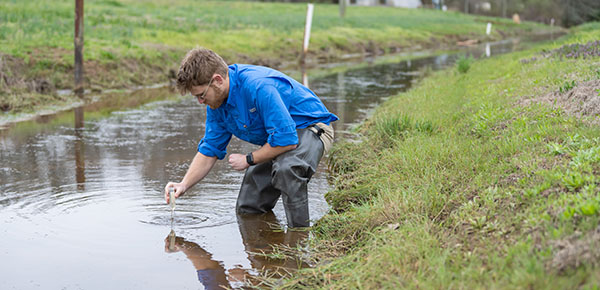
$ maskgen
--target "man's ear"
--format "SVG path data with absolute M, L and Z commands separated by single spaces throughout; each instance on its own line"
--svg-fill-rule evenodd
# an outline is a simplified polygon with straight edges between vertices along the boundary
M 213 75 L 214 79 L 214 83 L 215 82 L 220 86 L 222 86 L 225 80 L 220 74 L 215 74 Z

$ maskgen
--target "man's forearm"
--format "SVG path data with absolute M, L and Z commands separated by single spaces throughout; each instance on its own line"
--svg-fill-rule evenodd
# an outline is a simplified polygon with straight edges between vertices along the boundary
M 212 168 L 216 162 L 217 158 L 215 157 L 209 157 L 198 152 L 194 158 L 190 166 L 181 183 L 185 184 L 186 190 L 190 188 L 203 179 L 208 173 Z
M 298 145 L 280 146 L 272 147 L 270 144 L 266 143 L 261 148 L 253 152 L 253 158 L 255 163 L 259 163 L 268 161 L 273 159 L 279 155 L 288 151 L 295 149 Z

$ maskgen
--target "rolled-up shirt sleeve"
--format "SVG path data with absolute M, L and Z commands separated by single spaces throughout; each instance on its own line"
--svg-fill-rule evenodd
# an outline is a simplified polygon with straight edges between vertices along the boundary
M 261 116 L 264 121 L 264 125 L 268 135 L 267 143 L 273 147 L 282 146 L 294 145 L 298 144 L 298 137 L 296 131 L 296 124 L 290 115 L 289 111 L 276 88 L 271 85 L 265 85 L 257 90 L 256 102 Z
M 224 122 L 217 113 L 207 107 L 207 115 L 205 135 L 198 145 L 198 152 L 210 157 L 217 157 L 220 161 L 226 156 L 226 148 L 230 141 L 232 136 L 232 134 L 225 129 Z

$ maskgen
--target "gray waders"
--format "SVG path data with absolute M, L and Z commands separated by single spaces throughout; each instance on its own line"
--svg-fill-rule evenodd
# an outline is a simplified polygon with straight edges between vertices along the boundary
M 308 128 L 297 130 L 299 144 L 295 149 L 284 153 L 269 162 L 265 162 L 249 167 L 246 171 L 237 200 L 236 209 L 239 214 L 252 214 L 265 213 L 272 210 L 281 195 L 289 227 L 310 227 L 307 187 L 308 182 L 316 170 L 324 151 L 324 146 L 318 135 Z

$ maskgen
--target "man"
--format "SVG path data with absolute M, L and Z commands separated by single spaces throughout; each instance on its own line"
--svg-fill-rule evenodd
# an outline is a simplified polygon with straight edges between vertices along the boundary
M 198 48 L 190 51 L 183 60 L 177 75 L 177 87 L 182 95 L 189 92 L 197 98 L 199 103 L 208 105 L 205 134 L 198 146 L 198 151 L 182 181 L 178 183 L 169 182 L 165 188 L 165 200 L 169 202 L 169 189 L 173 187 L 176 199 L 206 176 L 218 159 L 223 159 L 232 134 L 245 141 L 262 146 L 258 150 L 244 154 L 230 154 L 228 161 L 234 170 L 246 170 L 237 200 L 236 211 L 241 214 L 250 213 L 256 214 L 270 212 L 281 195 L 289 227 L 308 227 L 309 223 L 307 184 L 314 173 L 321 158 L 330 147 L 333 140 L 333 129 L 330 123 L 339 119 L 329 111 L 312 91 L 286 75 L 275 70 L 259 66 L 236 64 L 228 66 L 219 55 L 208 49 Z

